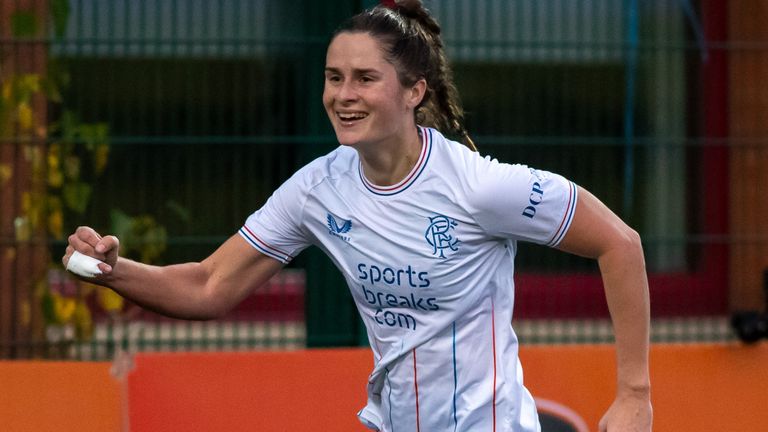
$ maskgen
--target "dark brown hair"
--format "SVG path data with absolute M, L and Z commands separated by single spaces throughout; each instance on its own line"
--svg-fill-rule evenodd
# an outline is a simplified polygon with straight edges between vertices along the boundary
M 386 6 L 380 5 L 352 17 L 334 32 L 333 37 L 341 33 L 350 32 L 368 33 L 382 44 L 386 58 L 396 69 L 400 83 L 406 87 L 412 86 L 420 79 L 425 79 L 427 86 L 426 94 L 415 111 L 416 123 L 433 127 L 449 135 L 459 139 L 472 150 L 477 150 L 464 125 L 464 113 L 442 43 L 440 26 L 419 0 L 388 1 Z

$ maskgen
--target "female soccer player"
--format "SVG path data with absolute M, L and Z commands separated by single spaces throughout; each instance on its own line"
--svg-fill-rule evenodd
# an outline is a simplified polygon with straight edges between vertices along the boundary
M 368 383 L 368 403 L 358 414 L 362 424 L 379 431 L 540 431 L 533 398 L 523 385 L 517 339 L 512 327 L 514 258 L 518 241 L 531 241 L 598 260 L 615 330 L 618 378 L 616 399 L 600 422 L 601 431 L 650 431 L 652 418 L 648 364 L 649 328 L 649 298 L 640 237 L 590 193 L 560 176 L 520 165 L 508 165 L 478 154 L 464 129 L 462 113 L 440 39 L 440 28 L 418 0 L 402 0 L 355 15 L 334 34 L 327 51 L 323 103 L 341 146 L 302 168 L 274 192 L 265 205 L 250 216 L 240 230 L 202 262 L 157 267 L 119 258 L 119 240 L 82 226 L 70 237 L 63 263 L 67 266 L 74 251 L 102 260 L 101 273 L 91 279 L 152 310 L 174 317 L 203 320 L 224 314 L 308 246 L 316 245 L 329 255 L 345 277 L 368 332 L 375 364 Z M 466 146 L 445 137 L 460 138 Z

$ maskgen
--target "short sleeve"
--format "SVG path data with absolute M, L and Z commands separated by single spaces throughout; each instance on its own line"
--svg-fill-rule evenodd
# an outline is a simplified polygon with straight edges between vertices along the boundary
M 249 216 L 239 232 L 250 244 L 260 252 L 287 264 L 302 250 L 309 246 L 309 239 L 302 227 L 303 206 L 306 201 L 308 191 L 301 170 L 278 188 L 261 208 Z
M 557 174 L 532 168 L 522 165 L 510 165 L 486 158 L 478 158 L 468 168 L 468 176 L 467 199 L 479 225 L 493 236 L 526 241 L 549 246 L 558 245 L 570 227 L 576 206 L 578 189 L 574 183 Z

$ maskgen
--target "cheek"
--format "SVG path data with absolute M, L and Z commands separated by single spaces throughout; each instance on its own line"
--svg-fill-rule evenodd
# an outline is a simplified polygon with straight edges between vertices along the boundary
M 328 91 L 324 91 L 322 97 L 322 103 L 325 110 L 329 112 L 332 111 L 333 103 L 333 98 Z
M 406 111 L 410 108 L 413 108 L 411 99 L 409 93 L 398 86 L 398 87 L 390 89 L 390 104 L 393 111 L 400 112 Z
M 327 98 L 324 93 L 323 96 L 323 108 L 328 116 L 332 118 L 334 116 L 333 111 L 333 98 Z

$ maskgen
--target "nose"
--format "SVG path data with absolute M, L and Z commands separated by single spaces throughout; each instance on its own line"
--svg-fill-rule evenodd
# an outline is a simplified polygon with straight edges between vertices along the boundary
M 358 95 L 355 87 L 354 86 L 354 82 L 350 80 L 344 80 L 339 86 L 337 96 L 339 100 L 344 101 L 351 101 L 356 99 Z

